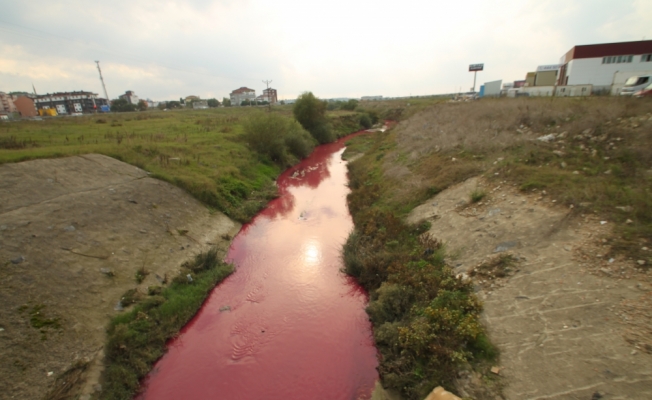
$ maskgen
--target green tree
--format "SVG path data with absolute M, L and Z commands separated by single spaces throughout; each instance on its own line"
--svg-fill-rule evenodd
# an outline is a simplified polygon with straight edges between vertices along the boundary
M 232 104 L 231 105 L 231 100 L 228 98 L 224 97 L 223 100 L 222 104 L 226 107 L 230 107 Z
M 177 101 L 171 101 L 167 102 L 167 108 L 169 109 L 173 109 L 182 108 L 181 102 Z
M 207 100 L 207 105 L 212 108 L 219 107 L 219 102 L 217 99 L 213 98 Z
M 148 103 L 144 100 L 139 100 L 137 107 L 138 110 L 141 111 L 146 111 L 148 108 Z
M 345 110 L 349 110 L 351 111 L 355 110 L 358 105 L 358 101 L 354 99 L 349 99 L 347 102 L 343 103 L 342 104 L 341 108 Z
M 243 124 L 245 140 L 253 150 L 262 155 L 268 156 L 271 160 L 285 167 L 292 162 L 293 157 L 297 159 L 305 158 L 312 150 L 315 145 L 315 141 L 308 132 L 303 129 L 296 121 L 278 114 L 270 113 L 256 112 L 247 119 Z
M 333 142 L 335 138 L 325 116 L 327 106 L 326 102 L 320 100 L 311 92 L 303 92 L 294 104 L 293 113 L 296 119 L 305 129 L 309 131 L 311 135 L 321 143 Z
M 129 112 L 136 111 L 136 105 L 132 104 L 126 100 L 122 99 L 116 99 L 111 102 L 111 111 L 118 112 Z

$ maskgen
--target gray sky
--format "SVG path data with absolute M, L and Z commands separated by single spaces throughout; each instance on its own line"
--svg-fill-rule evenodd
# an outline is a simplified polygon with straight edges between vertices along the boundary
M 511 81 L 522 78 L 539 65 L 556 63 L 573 45 L 652 39 L 652 0 L 457 0 L 392 0 L 188 0 L 184 1 L 116 0 L 99 2 L 86 0 L 48 1 L 37 0 L 21 1 L 0 0 L 0 91 L 31 91 L 33 83 L 38 93 L 59 91 L 88 90 L 103 94 L 94 60 L 100 60 L 109 96 L 113 98 L 131 89 L 140 97 L 157 100 L 176 99 L 190 95 L 220 99 L 241 86 L 251 87 L 258 95 L 265 86 L 261 81 L 271 79 L 281 98 L 294 98 L 305 90 L 323 98 L 372 95 L 401 96 L 446 93 L 470 90 L 474 76 L 467 70 L 470 63 L 485 63 L 485 71 L 478 73 L 478 85 L 493 80 Z

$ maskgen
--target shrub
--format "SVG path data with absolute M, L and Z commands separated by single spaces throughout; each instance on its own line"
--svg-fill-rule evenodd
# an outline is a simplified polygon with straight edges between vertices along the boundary
M 246 141 L 253 150 L 262 155 L 268 156 L 271 160 L 283 166 L 287 165 L 290 161 L 291 155 L 299 159 L 304 158 L 311 152 L 315 145 L 314 141 L 311 137 L 297 122 L 278 114 L 259 112 L 251 116 L 244 124 L 244 137 Z
M 328 106 L 326 102 L 320 100 L 311 92 L 305 92 L 298 97 L 293 109 L 293 113 L 297 121 L 321 144 L 331 142 L 335 140 L 335 136 L 332 132 L 332 129 L 328 123 L 325 116 L 325 112 Z
M 370 118 L 368 114 L 362 114 L 360 117 L 359 121 L 361 126 L 366 129 L 370 128 L 372 125 L 371 119 Z
M 482 190 L 478 189 L 475 189 L 474 191 L 470 193 L 470 199 L 472 203 L 476 203 L 480 201 L 486 196 L 486 192 Z

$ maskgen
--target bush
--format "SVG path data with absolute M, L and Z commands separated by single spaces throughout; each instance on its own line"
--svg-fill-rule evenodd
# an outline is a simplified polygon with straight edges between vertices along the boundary
M 370 128 L 372 125 L 371 119 L 370 118 L 368 114 L 362 114 L 360 117 L 359 121 L 361 126 L 366 129 Z
M 335 140 L 335 136 L 332 132 L 331 126 L 326 121 L 325 112 L 328 106 L 326 102 L 320 100 L 310 92 L 305 92 L 298 97 L 293 109 L 293 113 L 297 121 L 321 144 L 333 142 Z
M 244 124 L 244 138 L 253 150 L 262 155 L 267 156 L 273 161 L 283 166 L 287 165 L 291 160 L 292 156 L 298 159 L 304 158 L 311 152 L 314 147 L 315 143 L 309 134 L 295 121 L 277 114 L 259 112 L 251 116 Z

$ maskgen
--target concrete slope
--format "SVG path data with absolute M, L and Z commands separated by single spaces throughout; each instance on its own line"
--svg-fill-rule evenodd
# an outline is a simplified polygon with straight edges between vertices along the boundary
M 38 160 L 0 166 L 0 305 L 0 392 L 3 398 L 41 398 L 58 375 L 79 359 L 95 360 L 81 394 L 91 394 L 100 372 L 106 325 L 118 312 L 114 308 L 126 290 L 137 288 L 145 293 L 149 285 L 160 285 L 159 278 L 175 276 L 182 262 L 213 245 L 225 248 L 240 226 L 220 213 L 213 213 L 180 188 L 149 177 L 145 171 L 105 156 L 92 154 L 67 158 Z M 142 266 L 151 272 L 141 284 L 136 284 L 135 273 Z M 39 327 L 39 317 L 41 322 L 50 320 L 56 323 Z

